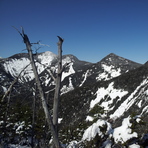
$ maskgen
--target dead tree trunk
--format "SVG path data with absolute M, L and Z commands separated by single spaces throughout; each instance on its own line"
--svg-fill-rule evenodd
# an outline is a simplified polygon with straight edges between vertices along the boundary
M 34 148 L 34 137 L 35 123 L 35 119 L 36 105 L 36 92 L 37 88 L 36 90 L 36 85 L 35 83 L 34 93 L 33 94 L 33 98 L 32 111 L 32 126 L 31 139 L 31 147 Z
M 50 113 L 48 109 L 45 97 L 41 84 L 38 74 L 36 65 L 35 64 L 34 58 L 32 53 L 31 44 L 27 35 L 23 33 L 25 32 L 24 31 L 22 28 L 22 33 L 19 32 L 23 39 L 25 44 L 26 44 L 26 48 L 28 52 L 31 63 L 32 68 L 33 70 L 33 74 L 34 72 L 36 82 L 39 92 L 42 104 L 43 110 L 44 108 L 45 117 L 47 121 L 48 125 L 51 130 L 51 133 L 53 137 L 53 141 L 56 148 L 60 148 L 60 145 L 57 133 L 55 130 L 52 120 Z
M 57 44 L 58 46 L 58 70 L 56 78 L 56 83 L 54 97 L 53 112 L 53 124 L 55 128 L 57 135 L 58 133 L 58 111 L 59 105 L 60 89 L 61 85 L 62 69 L 62 46 L 63 40 L 62 38 L 58 36 L 59 40 Z

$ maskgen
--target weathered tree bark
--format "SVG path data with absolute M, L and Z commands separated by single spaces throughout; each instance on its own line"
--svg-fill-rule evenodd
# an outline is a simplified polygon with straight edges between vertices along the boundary
M 36 65 L 35 64 L 34 58 L 32 53 L 31 44 L 27 35 L 23 33 L 25 32 L 24 31 L 22 28 L 22 33 L 19 32 L 23 39 L 25 44 L 26 44 L 26 48 L 28 52 L 31 63 L 32 68 L 33 70 L 33 74 L 34 72 L 36 82 L 39 92 L 42 104 L 43 110 L 44 108 L 45 117 L 47 121 L 48 125 L 51 130 L 51 133 L 53 137 L 53 141 L 54 145 L 56 148 L 60 148 L 60 145 L 57 133 L 54 127 L 50 113 L 48 109 L 45 97 L 41 84 L 38 74 Z
M 58 46 L 58 71 L 56 79 L 56 83 L 54 97 L 53 112 L 53 124 L 55 128 L 57 135 L 58 133 L 58 111 L 59 105 L 60 89 L 61 85 L 62 69 L 62 44 L 64 40 L 60 37 L 58 35 L 59 40 L 57 44 Z
M 31 140 L 31 147 L 34 148 L 34 135 L 35 123 L 35 119 L 36 105 L 36 92 L 37 88 L 36 90 L 36 85 L 35 83 L 34 93 L 33 94 L 33 98 L 32 111 L 32 127 Z

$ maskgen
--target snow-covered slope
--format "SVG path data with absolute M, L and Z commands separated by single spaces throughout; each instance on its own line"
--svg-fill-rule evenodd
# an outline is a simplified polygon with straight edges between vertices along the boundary
M 128 147 L 141 146 L 145 145 L 145 140 L 143 140 L 144 135 L 147 135 L 148 131 L 147 123 L 148 119 L 148 62 L 142 65 L 116 55 L 112 53 L 104 57 L 99 63 L 92 63 L 84 61 L 81 61 L 72 55 L 63 55 L 63 65 L 69 63 L 62 75 L 61 99 L 60 114 L 60 131 L 59 135 L 63 144 L 70 142 L 69 148 L 76 145 L 82 148 L 93 148 L 97 147 L 101 148 L 124 147 L 125 145 Z M 18 54 L 6 59 L 0 59 L 0 80 L 1 84 L 0 91 L 6 91 L 10 84 L 29 63 L 29 60 L 27 54 Z M 49 107 L 52 102 L 50 103 L 53 94 L 54 86 L 55 85 L 49 73 L 48 68 L 55 75 L 57 71 L 57 56 L 49 51 L 47 52 L 35 55 L 35 60 L 43 87 L 46 94 L 48 94 L 49 100 Z M 16 87 L 23 87 L 23 91 L 26 86 L 26 94 L 29 95 L 27 88 L 31 88 L 34 83 L 34 76 L 29 65 L 22 74 Z M 13 92 L 17 95 L 22 94 L 20 90 Z
M 130 70 L 134 69 L 138 67 L 139 67 L 140 64 L 134 62 L 124 58 L 116 55 L 112 53 L 108 55 L 104 58 L 98 63 L 99 69 L 100 69 L 102 70 L 98 72 L 98 76 L 95 78 L 98 80 L 108 80 L 118 76 L 129 71 Z
M 4 70 L 8 73 L 13 77 L 18 77 L 18 76 L 21 72 L 22 71 L 24 70 L 24 72 L 22 72 L 22 77 L 20 78 L 20 82 L 22 79 L 22 83 L 25 79 L 25 81 L 30 81 L 34 79 L 34 76 L 31 68 L 30 61 L 27 55 L 28 54 L 22 54 L 20 55 L 15 55 L 5 60 L 5 62 L 3 64 Z M 44 65 L 48 67 L 49 66 L 51 65 L 52 60 L 54 60 L 57 56 L 51 52 L 47 51 L 47 52 L 36 55 L 35 57 L 37 69 L 39 74 L 45 70 Z M 25 66 L 29 65 L 28 66 L 28 67 Z
M 68 77 L 67 76 L 67 80 L 68 80 L 70 76 L 72 81 L 72 85 L 75 87 L 80 87 L 84 85 L 86 85 L 91 83 L 95 83 L 99 81 L 106 80 L 104 81 L 109 80 L 127 72 L 130 70 L 132 70 L 137 68 L 142 65 L 137 63 L 136 63 L 127 59 L 123 58 L 112 53 L 108 55 L 99 62 L 97 63 L 81 63 L 80 65 L 80 61 L 76 60 L 73 65 L 73 69 L 75 70 L 75 73 L 74 73 Z
M 80 137 L 72 137 L 78 140 L 78 143 L 75 145 L 81 146 L 86 148 L 91 146 L 93 148 L 97 147 L 106 148 L 118 147 L 131 146 L 129 147 L 135 146 L 139 147 L 148 144 L 146 141 L 147 138 L 143 139 L 148 133 L 147 120 L 148 122 L 148 65 L 147 63 L 142 66 L 138 68 L 125 73 L 117 77 L 107 81 L 102 81 L 90 86 L 83 86 L 79 91 L 77 90 L 70 95 L 70 91 L 67 95 L 63 96 L 63 102 L 64 104 L 67 100 L 70 105 L 71 103 L 70 107 L 62 108 L 61 115 L 63 119 L 62 121 L 67 120 L 68 123 L 73 125 L 79 132 L 83 130 Z M 69 112 L 69 115 L 66 115 L 66 112 Z M 81 125 L 79 124 L 81 120 Z M 74 108 L 71 106 L 75 106 Z

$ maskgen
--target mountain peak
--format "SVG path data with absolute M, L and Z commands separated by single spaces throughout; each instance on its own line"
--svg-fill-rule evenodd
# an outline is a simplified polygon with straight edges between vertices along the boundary
M 112 64 L 117 64 L 122 65 L 123 63 L 127 65 L 130 64 L 134 64 L 135 66 L 135 64 L 139 66 L 143 64 L 141 64 L 137 63 L 128 59 L 124 58 L 113 53 L 110 53 L 110 54 L 103 58 L 100 62 L 102 63 L 106 62 Z
M 113 53 L 111 53 L 109 54 L 100 61 L 109 60 L 110 61 L 119 59 L 122 60 L 128 60 L 124 58 L 117 55 Z
M 106 56 L 118 56 L 116 54 L 112 53 L 109 54 L 109 55 Z

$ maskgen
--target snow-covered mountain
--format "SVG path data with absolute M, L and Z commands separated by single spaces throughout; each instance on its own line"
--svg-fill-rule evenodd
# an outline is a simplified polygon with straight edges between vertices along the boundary
M 78 60 L 75 56 L 71 55 L 64 55 L 63 58 L 63 65 L 66 63 L 70 63 L 66 70 L 64 71 L 62 75 L 62 79 L 63 83 L 62 90 L 67 92 L 65 89 L 68 88 L 70 90 L 76 87 L 80 87 L 81 86 L 85 83 L 89 83 L 90 80 L 92 84 L 93 82 L 104 80 L 108 80 L 112 78 L 120 75 L 130 70 L 137 68 L 140 64 L 131 61 L 120 57 L 112 53 L 111 53 L 99 62 L 94 64 L 94 63 L 87 62 Z M 26 52 L 21 54 L 17 54 L 13 56 L 6 59 L 0 59 L 1 74 L 2 73 L 3 77 L 8 77 L 8 78 L 12 77 L 15 79 L 21 72 L 21 77 L 19 78 L 19 82 L 22 83 L 28 82 L 33 80 L 34 76 L 31 68 L 30 61 Z M 53 73 L 55 73 L 57 68 L 57 55 L 49 51 L 42 53 L 35 55 L 34 55 L 38 71 L 38 73 L 42 75 L 43 82 L 45 86 L 48 86 L 52 84 L 48 69 Z
M 96 82 L 95 84 L 85 85 L 82 87 L 66 94 L 62 96 L 62 101 L 61 118 L 63 122 L 63 128 L 68 124 L 67 129 L 69 138 L 72 132 L 73 134 L 73 139 L 76 139 L 75 144 L 87 148 L 92 147 L 110 148 L 117 147 L 128 147 L 137 148 L 141 146 L 145 148 L 148 143 L 148 126 L 147 125 L 148 117 L 148 63 L 145 64 L 135 69 L 125 73 L 119 76 L 109 80 Z M 67 135 L 67 133 L 62 132 L 62 135 Z M 67 104 L 65 109 L 64 104 Z M 66 139 L 66 137 L 62 136 Z
M 6 59 L 4 59 L 1 61 L 3 69 L 13 77 L 15 78 L 18 77 L 18 76 L 23 69 L 25 71 L 22 74 L 21 78 L 19 79 L 20 83 L 22 80 L 22 82 L 26 81 L 30 81 L 34 79 L 34 76 L 31 68 L 30 61 L 28 57 L 28 55 L 27 53 L 23 53 L 21 54 L 17 54 L 13 56 Z M 38 71 L 39 74 L 45 70 L 44 65 L 48 67 L 49 66 L 50 66 L 52 61 L 57 58 L 57 56 L 51 52 L 47 51 L 47 52 L 36 55 L 35 56 L 36 63 Z M 28 67 L 25 66 L 29 65 L 28 66 Z
M 111 53 L 105 57 L 100 61 L 96 63 L 92 63 L 84 61 L 81 61 L 72 55 L 64 55 L 62 64 L 69 63 L 62 75 L 61 99 L 60 114 L 60 135 L 62 143 L 69 143 L 69 148 L 75 145 L 84 148 L 93 148 L 97 147 L 104 148 L 122 147 L 126 146 L 131 148 L 141 146 L 145 147 L 147 142 L 148 126 L 147 127 L 148 116 L 148 62 L 143 65 L 132 61 Z M 15 88 L 15 96 L 22 94 L 25 99 L 27 92 L 32 91 L 32 87 L 34 84 L 34 76 L 29 63 L 28 55 L 24 53 L 15 55 L 6 59 L 0 59 L 0 82 L 1 84 L 0 89 L 1 93 L 6 91 L 13 80 L 19 75 L 22 70 L 26 67 L 14 88 Z M 40 77 L 45 93 L 48 94 L 49 100 L 49 106 L 52 105 L 52 97 L 55 84 L 50 75 L 50 72 L 56 75 L 57 67 L 57 56 L 50 51 L 34 55 Z

